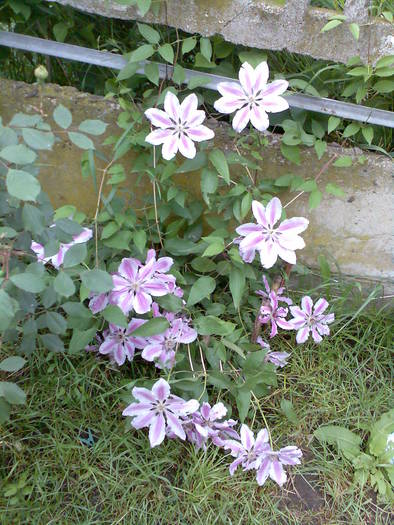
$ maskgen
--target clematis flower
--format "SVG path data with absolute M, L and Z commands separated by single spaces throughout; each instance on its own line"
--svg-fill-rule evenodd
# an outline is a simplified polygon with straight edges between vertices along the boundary
M 258 65 L 255 69 L 247 62 L 243 63 L 239 72 L 239 82 L 223 82 L 218 84 L 218 91 L 223 96 L 214 103 L 215 109 L 221 113 L 228 114 L 236 112 L 232 123 L 233 127 L 237 132 L 241 132 L 247 125 L 250 121 L 255 128 L 261 131 L 266 130 L 269 126 L 269 119 L 267 113 L 272 112 L 274 113 L 283 111 L 289 108 L 287 100 L 279 95 L 283 94 L 286 90 L 289 83 L 285 80 L 277 80 L 267 85 L 269 74 L 269 68 L 265 61 Z
M 271 291 L 267 300 L 263 302 L 260 308 L 258 320 L 259 320 L 261 324 L 265 324 L 269 323 L 271 326 L 270 338 L 273 338 L 277 333 L 277 328 L 279 325 L 280 328 L 289 330 L 294 329 L 293 325 L 292 325 L 285 319 L 288 313 L 288 308 L 279 307 L 278 302 L 278 298 L 275 292 Z
M 283 467 L 285 465 L 293 465 L 300 464 L 300 459 L 302 456 L 302 452 L 297 446 L 288 446 L 281 449 L 277 452 L 273 451 L 268 443 L 268 435 L 266 435 L 266 445 L 269 449 L 265 451 L 264 457 L 259 465 L 256 477 L 257 482 L 260 486 L 264 484 L 268 477 L 275 481 L 279 486 L 283 486 L 287 479 L 286 473 Z
M 130 404 L 123 412 L 123 416 L 130 416 L 134 418 L 130 423 L 134 428 L 139 429 L 149 426 L 149 440 L 152 448 L 162 443 L 166 435 L 166 431 L 171 432 L 184 441 L 186 437 L 181 418 L 193 413 L 198 410 L 199 406 L 198 401 L 194 399 L 187 401 L 170 393 L 170 387 L 166 380 L 160 378 L 153 386 L 151 391 L 145 388 L 134 387 L 132 391 L 133 396 L 139 402 Z
M 177 317 L 171 313 L 166 313 L 165 316 L 170 323 L 170 327 L 163 333 L 147 338 L 147 343 L 141 355 L 146 361 L 155 362 L 156 367 L 161 368 L 170 368 L 174 367 L 176 350 L 179 344 L 183 343 L 187 344 L 193 342 L 197 337 L 197 332 L 189 326 L 189 320 L 184 317 Z M 156 317 L 158 312 L 156 312 Z
M 311 331 L 313 339 L 316 343 L 320 343 L 322 340 L 322 336 L 329 335 L 330 331 L 328 325 L 334 321 L 334 313 L 328 314 L 323 314 L 329 305 L 327 301 L 323 298 L 320 298 L 313 306 L 313 300 L 308 296 L 303 296 L 301 303 L 301 309 L 297 306 L 291 306 L 290 310 L 293 317 L 289 322 L 293 329 L 297 330 L 296 342 L 300 344 L 304 342 L 308 339 Z
M 236 232 L 240 235 L 244 237 L 239 243 L 241 257 L 247 262 L 251 262 L 254 258 L 256 250 L 259 252 L 261 263 L 264 268 L 270 268 L 276 263 L 278 256 L 290 264 L 296 264 L 296 258 L 295 250 L 305 248 L 305 242 L 298 234 L 304 231 L 310 222 L 306 219 L 301 217 L 295 217 L 283 221 L 279 226 L 275 227 L 275 225 L 280 219 L 282 212 L 282 206 L 280 200 L 275 196 L 265 207 L 257 201 L 252 201 L 252 211 L 257 223 L 247 223 L 236 228 Z
M 262 276 L 264 277 L 262 277 L 265 289 L 265 291 L 261 290 L 256 290 L 256 294 L 261 296 L 265 298 L 265 299 L 269 299 L 269 294 L 271 293 L 271 289 L 269 285 L 268 281 L 265 275 Z M 292 300 L 288 297 L 282 295 L 284 292 L 285 288 L 283 287 L 279 287 L 275 292 L 276 295 L 279 302 L 284 302 L 289 305 L 293 304 L 292 303 Z
M 118 270 L 117 274 L 113 275 L 113 281 L 114 287 L 110 294 L 110 302 L 119 306 L 125 315 L 132 310 L 139 314 L 147 313 L 151 309 L 152 296 L 163 296 L 169 293 L 167 285 L 165 283 L 166 277 L 160 278 L 162 274 L 157 271 L 155 267 L 155 262 L 152 258 L 146 265 L 142 265 L 137 259 L 129 258 L 123 258 Z
M 236 458 L 231 464 L 229 468 L 230 475 L 232 476 L 240 464 L 244 470 L 258 469 L 267 451 L 269 451 L 270 447 L 268 443 L 268 433 L 266 429 L 259 430 L 255 440 L 253 433 L 246 424 L 242 424 L 240 432 L 240 442 L 235 440 L 227 440 L 223 443 L 226 450 L 230 450 L 231 455 Z
M 178 287 L 176 287 L 176 280 L 175 276 L 166 273 L 172 266 L 174 262 L 171 257 L 163 257 L 156 259 L 156 253 L 154 249 L 148 250 L 145 265 L 153 264 L 153 276 L 155 280 L 164 284 L 168 289 L 168 293 L 176 295 L 178 292 Z
M 153 145 L 158 145 L 163 144 L 162 151 L 163 158 L 167 160 L 171 160 L 179 150 L 182 155 L 190 159 L 195 157 L 196 153 L 196 149 L 193 141 L 200 142 L 214 138 L 214 132 L 202 124 L 206 116 L 204 110 L 198 110 L 198 100 L 195 94 L 188 95 L 181 104 L 176 96 L 172 92 L 167 92 L 164 101 L 164 111 L 154 108 L 148 109 L 144 114 L 157 129 L 148 134 L 145 141 Z
M 144 338 L 132 335 L 132 332 L 146 322 L 146 320 L 140 319 L 132 319 L 126 328 L 123 328 L 110 323 L 109 325 L 109 329 L 105 331 L 103 335 L 104 339 L 99 348 L 99 354 L 108 355 L 120 366 L 124 364 L 126 358 L 130 361 L 134 359 L 135 348 L 142 349 L 146 343 Z
M 286 352 L 276 352 L 270 350 L 270 345 L 264 341 L 259 336 L 256 341 L 263 348 L 268 350 L 264 358 L 264 362 L 271 362 L 276 366 L 282 368 L 287 364 L 287 360 L 290 356 L 290 354 Z
M 43 245 L 34 241 L 31 242 L 31 249 L 36 255 L 38 261 L 44 264 L 51 263 L 57 270 L 63 263 L 64 257 L 67 252 L 73 245 L 78 244 L 84 243 L 91 239 L 93 234 L 92 230 L 84 227 L 82 232 L 78 234 L 73 236 L 73 240 L 69 243 L 61 243 L 58 252 L 54 255 L 49 257 L 45 257 L 45 250 Z
M 204 402 L 199 411 L 194 413 L 184 426 L 187 437 L 190 442 L 194 443 L 197 449 L 203 447 L 205 451 L 209 439 L 217 446 L 221 447 L 224 446 L 225 441 L 231 438 L 235 439 L 239 439 L 239 435 L 233 428 L 237 422 L 231 419 L 223 420 L 227 412 L 226 407 L 220 402 L 211 407 L 209 403 Z
M 94 315 L 105 309 L 109 302 L 109 297 L 107 293 L 97 293 L 91 292 L 89 295 L 89 308 Z

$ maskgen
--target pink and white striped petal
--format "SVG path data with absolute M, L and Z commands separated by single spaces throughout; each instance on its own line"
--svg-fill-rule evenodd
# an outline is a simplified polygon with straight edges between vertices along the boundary
M 142 403 L 148 402 L 149 403 L 154 403 L 156 400 L 155 396 L 153 395 L 151 391 L 146 388 L 142 387 L 134 387 L 132 391 L 132 394 L 134 398 L 138 400 Z
M 165 160 L 170 160 L 175 157 L 176 154 L 178 150 L 179 142 L 178 134 L 174 134 L 166 139 L 163 143 L 162 151 L 162 155 Z
M 268 228 L 269 227 L 268 222 L 266 215 L 266 209 L 259 201 L 255 200 L 253 201 L 252 202 L 252 212 L 258 224 L 260 224 L 266 228 Z
M 165 437 L 165 420 L 163 414 L 157 414 L 154 418 L 150 426 L 149 433 L 149 438 L 150 444 L 152 448 L 161 444 Z
M 170 394 L 170 387 L 167 381 L 162 378 L 160 378 L 153 386 L 151 391 L 157 400 L 162 401 L 166 400 Z
M 233 129 L 239 132 L 243 131 L 249 122 L 250 118 L 250 113 L 249 106 L 245 106 L 244 108 L 240 109 L 236 112 L 232 122 Z
M 255 74 L 254 93 L 258 93 L 260 91 L 264 89 L 268 81 L 269 75 L 269 70 L 268 65 L 266 61 L 262 61 L 255 69 Z
M 261 96 L 265 98 L 265 97 L 278 96 L 282 94 L 286 91 L 288 87 L 288 83 L 286 80 L 281 79 L 277 80 L 276 80 L 271 83 L 267 84 L 265 88 L 261 90 Z
M 253 88 L 255 84 L 256 78 L 255 71 L 251 65 L 247 62 L 242 64 L 239 73 L 239 79 L 242 87 L 247 95 L 253 95 Z
M 165 111 L 170 118 L 177 124 L 181 115 L 180 103 L 176 95 L 175 96 L 172 92 L 168 91 L 165 97 L 164 102 L 164 107 Z
M 197 96 L 193 93 L 189 95 L 183 100 L 183 101 L 180 106 L 180 114 L 182 122 L 188 122 L 189 120 L 197 110 L 198 104 L 198 100 Z
M 304 296 L 301 301 L 301 307 L 304 312 L 309 316 L 312 315 L 313 301 L 310 296 Z
M 185 133 L 193 140 L 197 142 L 199 142 L 212 139 L 214 136 L 214 132 L 210 129 L 207 127 L 203 125 L 199 125 L 195 127 L 190 129 L 185 130 Z
M 189 159 L 191 159 L 195 157 L 196 153 L 196 148 L 192 140 L 184 133 L 182 133 L 179 139 L 178 146 L 180 153 L 185 157 Z
M 284 233 L 288 233 L 292 235 L 301 233 L 306 230 L 309 224 L 309 220 L 305 218 L 301 217 L 292 217 L 294 218 L 287 219 L 282 222 L 277 229 L 278 232 Z
M 214 104 L 214 108 L 219 112 L 224 114 L 228 114 L 233 112 L 243 107 L 247 103 L 246 99 L 231 98 L 227 96 L 225 96 L 218 99 Z
M 172 129 L 156 129 L 150 133 L 145 137 L 145 141 L 150 144 L 155 145 L 160 145 L 162 144 L 172 136 L 174 135 L 174 130 Z
M 173 126 L 173 123 L 167 114 L 167 113 L 159 109 L 151 108 L 145 111 L 145 115 L 150 121 L 153 125 L 159 128 L 164 129 Z
M 241 442 L 243 446 L 247 451 L 251 450 L 254 445 L 255 441 L 253 432 L 251 431 L 247 425 L 243 424 L 240 431 Z
M 241 86 L 238 82 L 222 82 L 218 84 L 217 88 L 220 94 L 224 97 L 230 98 L 234 99 L 239 98 L 245 99 L 245 94 Z
M 275 113 L 284 111 L 288 109 L 289 105 L 286 99 L 282 97 L 272 96 L 268 96 L 270 97 L 264 97 L 263 101 L 261 103 L 262 106 L 266 112 L 268 112 Z
M 271 199 L 267 205 L 266 210 L 266 217 L 271 227 L 275 225 L 278 220 L 280 219 L 282 212 L 282 208 L 281 201 L 276 197 L 275 197 Z
M 269 119 L 267 114 L 263 106 L 264 105 L 253 105 L 250 111 L 250 120 L 253 126 L 260 131 L 265 131 L 269 126 Z
M 148 403 L 132 403 L 127 407 L 123 410 L 122 415 L 125 416 L 130 416 L 132 417 L 141 415 L 145 414 L 152 409 L 152 404 Z
M 323 313 L 327 308 L 329 305 L 329 304 L 324 298 L 320 298 L 316 303 L 313 310 L 315 315 L 319 315 Z

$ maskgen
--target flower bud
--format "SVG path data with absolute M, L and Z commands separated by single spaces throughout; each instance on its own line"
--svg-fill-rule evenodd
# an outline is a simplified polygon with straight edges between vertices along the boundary
M 44 65 L 39 65 L 39 66 L 35 68 L 34 73 L 35 76 L 38 81 L 38 82 L 42 82 L 46 80 L 48 77 L 48 72 Z

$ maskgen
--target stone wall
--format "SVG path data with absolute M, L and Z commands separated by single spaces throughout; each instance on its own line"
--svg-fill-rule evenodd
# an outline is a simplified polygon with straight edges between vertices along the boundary
M 319 32 L 335 12 L 325 9 L 310 7 L 309 0 L 289 0 L 285 2 L 269 0 L 162 0 L 158 14 L 148 13 L 145 18 L 141 17 L 135 7 L 124 6 L 114 0 L 55 0 L 64 5 L 68 5 L 86 12 L 98 14 L 113 18 L 144 20 L 176 27 L 190 33 L 198 33 L 205 36 L 220 34 L 229 42 L 262 49 L 284 50 L 339 62 L 347 62 L 351 57 L 360 56 L 363 61 L 373 63 L 380 57 L 394 52 L 393 25 L 381 19 L 375 19 L 368 16 L 368 8 L 371 0 L 346 0 L 344 13 L 347 17 L 346 21 L 332 30 L 324 33 Z M 351 22 L 359 23 L 360 29 L 359 41 L 355 41 L 348 27 Z
M 364 153 L 366 160 L 364 164 L 355 163 L 351 169 L 330 167 L 321 179 L 322 186 L 329 182 L 337 184 L 343 188 L 346 195 L 342 200 L 326 194 L 318 209 L 309 213 L 305 196 L 301 197 L 288 207 L 289 215 L 307 215 L 310 219 L 310 226 L 304 236 L 308 247 L 300 253 L 300 261 L 315 267 L 317 256 L 321 253 L 332 256 L 343 273 L 384 282 L 386 294 L 394 291 L 394 273 L 391 259 L 392 211 L 392 161 L 383 155 Z M 40 177 L 44 190 L 48 192 L 55 207 L 71 202 L 87 213 L 92 214 L 95 208 L 96 196 L 91 180 L 82 180 L 80 166 L 81 151 L 67 141 L 56 143 L 52 152 L 41 152 L 42 165 Z M 105 151 L 100 145 L 108 134 L 120 135 L 122 131 L 116 124 L 119 108 L 115 103 L 103 98 L 80 92 L 73 88 L 45 84 L 43 95 L 43 111 L 50 116 L 55 106 L 61 103 L 70 109 L 76 124 L 87 118 L 99 118 L 109 123 L 106 135 L 97 139 L 97 147 Z M 271 146 L 264 151 L 263 172 L 265 177 L 278 177 L 289 172 L 310 177 L 318 173 L 322 166 L 333 153 L 349 155 L 356 161 L 361 154 L 359 150 L 344 149 L 334 145 L 329 146 L 327 154 L 318 162 L 314 149 L 305 148 L 302 152 L 302 162 L 299 167 L 286 161 L 280 153 L 278 136 L 270 135 Z M 0 79 L 0 113 L 6 125 L 15 112 L 36 113 L 40 104 L 38 86 Z M 150 186 L 136 185 L 136 175 L 130 173 L 133 162 L 133 154 L 121 158 L 128 176 L 127 185 L 134 194 L 150 190 Z M 224 151 L 231 149 L 232 142 L 227 134 L 228 126 L 219 125 L 213 120 L 207 124 L 215 127 L 216 141 Z M 193 191 L 199 191 L 199 173 L 178 179 L 179 184 L 189 184 L 193 180 Z M 287 203 L 295 194 L 282 198 Z

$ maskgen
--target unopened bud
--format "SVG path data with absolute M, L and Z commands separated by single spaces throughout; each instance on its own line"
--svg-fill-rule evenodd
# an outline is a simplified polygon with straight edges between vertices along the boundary
M 38 82 L 42 82 L 46 80 L 48 77 L 48 72 L 44 65 L 39 65 L 39 66 L 35 68 L 34 73 L 35 76 L 38 81 Z

